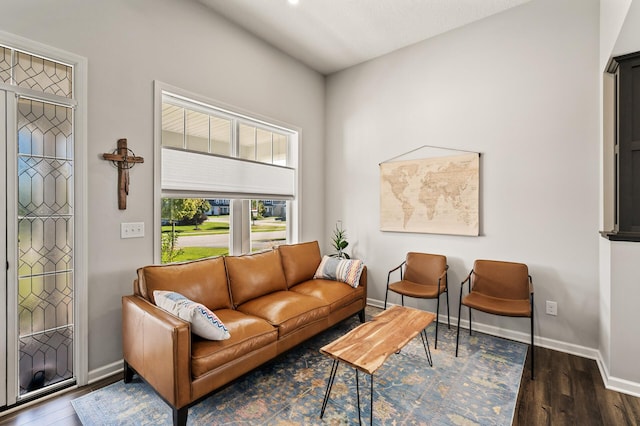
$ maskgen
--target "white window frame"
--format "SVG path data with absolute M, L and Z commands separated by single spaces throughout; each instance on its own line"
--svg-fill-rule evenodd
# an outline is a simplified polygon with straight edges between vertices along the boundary
M 163 95 L 167 94 L 176 99 L 182 99 L 189 104 L 188 109 L 199 110 L 192 105 L 200 103 L 203 107 L 203 112 L 208 108 L 213 108 L 219 111 L 218 115 L 232 118 L 239 122 L 248 121 L 250 125 L 270 130 L 283 131 L 289 134 L 288 155 L 288 167 L 294 169 L 294 198 L 287 200 L 287 243 L 293 243 L 298 242 L 301 228 L 301 195 L 299 189 L 301 187 L 299 165 L 301 138 L 302 130 L 297 127 L 274 119 L 214 100 L 205 97 L 156 80 L 154 84 L 154 222 L 153 230 L 154 240 L 154 262 L 161 263 L 161 212 L 162 186 L 161 182 L 162 172 L 162 111 Z M 230 255 L 236 255 L 248 252 L 250 247 L 250 228 L 241 224 L 250 222 L 250 208 L 246 208 L 241 205 L 249 200 L 231 198 L 230 202 L 231 216 L 231 230 L 235 226 L 236 232 L 230 232 Z M 233 142 L 237 139 L 238 123 L 232 127 L 232 155 L 236 157 L 238 148 Z M 229 194 L 210 194 L 219 198 L 229 198 Z M 265 198 L 272 198 L 266 194 Z

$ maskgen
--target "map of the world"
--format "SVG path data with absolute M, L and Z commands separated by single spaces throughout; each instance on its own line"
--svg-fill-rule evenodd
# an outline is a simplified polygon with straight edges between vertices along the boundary
M 380 191 L 380 222 L 382 231 L 429 233 L 465 235 L 479 235 L 479 153 L 461 155 L 413 160 L 387 162 L 380 165 L 381 186 Z

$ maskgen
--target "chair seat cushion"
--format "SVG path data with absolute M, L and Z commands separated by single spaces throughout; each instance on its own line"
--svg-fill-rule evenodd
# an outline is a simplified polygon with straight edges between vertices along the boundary
M 329 305 L 319 299 L 292 291 L 279 291 L 253 299 L 239 306 L 237 309 L 242 312 L 265 319 L 268 323 L 278 328 L 279 335 L 279 339 L 288 334 L 305 326 L 320 320 L 328 321 L 328 317 L 330 310 Z
M 437 283 L 433 284 L 419 284 L 406 280 L 402 280 L 397 282 L 396 282 L 389 285 L 389 289 L 395 292 L 409 297 L 422 298 L 435 298 L 439 295 Z M 443 286 L 442 290 L 444 290 Z
M 216 368 L 255 350 L 259 349 L 277 340 L 277 329 L 263 319 L 252 316 L 230 309 L 215 310 L 216 315 L 224 322 L 230 333 L 230 339 L 219 341 L 207 340 L 194 336 L 192 340 L 192 376 L 197 378 Z
M 493 314 L 506 316 L 521 317 L 531 317 L 531 306 L 529 300 L 515 299 L 507 299 L 494 297 L 472 292 L 464 297 L 462 301 L 462 304 L 471 308 Z

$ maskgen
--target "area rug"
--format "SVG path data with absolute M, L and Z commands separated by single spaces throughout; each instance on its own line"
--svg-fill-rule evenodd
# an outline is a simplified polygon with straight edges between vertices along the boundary
M 455 328 L 440 324 L 437 350 L 433 348 L 435 327 L 432 323 L 427 330 L 434 367 L 429 367 L 421 340 L 418 336 L 399 353 L 392 355 L 374 377 L 374 425 L 511 425 L 528 345 L 479 333 L 461 332 L 459 358 L 455 357 Z M 309 425 L 324 424 L 335 425 L 358 424 L 355 371 L 346 365 L 340 365 L 323 419 L 318 418 L 333 360 L 319 353 L 319 348 L 342 335 L 359 324 L 356 316 L 307 341 L 276 360 L 255 370 L 189 409 L 188 425 Z M 142 381 L 135 376 L 132 383 L 118 382 L 71 401 L 83 425 L 172 425 L 172 410 Z M 362 423 L 368 424 L 370 417 L 370 376 L 359 373 Z M 379 309 L 367 308 L 367 318 L 378 313 Z

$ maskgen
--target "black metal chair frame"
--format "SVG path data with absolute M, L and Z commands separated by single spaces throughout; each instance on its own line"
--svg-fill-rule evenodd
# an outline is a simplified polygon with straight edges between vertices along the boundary
M 450 329 L 450 309 L 448 291 L 448 265 L 446 265 L 444 273 L 438 278 L 438 289 L 436 313 L 436 320 L 435 343 L 434 348 L 437 349 L 438 337 L 439 311 L 440 297 L 442 293 L 446 293 L 447 311 L 448 329 Z M 403 281 L 403 268 L 406 264 L 406 259 L 398 266 L 388 272 L 385 297 L 384 309 L 386 310 L 387 304 L 390 280 L 391 274 L 400 269 L 400 280 Z M 441 294 L 439 291 L 440 285 L 443 277 L 445 281 L 445 289 Z M 404 307 L 404 295 L 400 293 L 401 297 L 401 303 Z
M 527 275 L 531 289 L 530 292 L 530 297 L 531 315 L 530 319 L 531 337 L 531 379 L 534 380 L 534 293 L 532 287 L 532 279 L 531 275 Z M 463 292 L 465 283 L 468 283 L 468 291 L 470 294 L 472 287 L 472 276 L 474 273 L 473 268 L 466 278 L 461 284 L 460 292 L 459 305 L 458 320 L 456 342 L 456 349 L 455 356 L 458 357 L 458 351 L 460 328 L 461 313 Z M 471 314 L 472 308 L 468 306 L 469 312 L 469 335 L 472 335 L 472 318 Z M 500 314 L 491 314 L 495 316 Z

